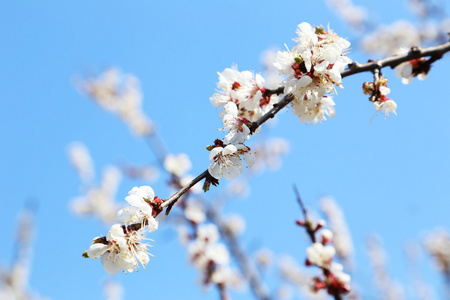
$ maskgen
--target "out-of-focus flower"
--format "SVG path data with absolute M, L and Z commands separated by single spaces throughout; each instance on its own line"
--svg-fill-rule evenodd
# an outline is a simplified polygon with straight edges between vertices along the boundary
M 450 274 L 450 234 L 442 228 L 434 231 L 428 234 L 424 240 L 423 243 L 427 251 L 433 258 L 436 265 L 440 271 L 446 274 Z
M 79 142 L 73 142 L 68 146 L 68 150 L 69 158 L 72 164 L 78 173 L 81 179 L 85 183 L 90 183 L 93 179 L 95 174 L 92 159 L 89 153 L 88 149 L 83 143 Z
M 142 110 L 142 94 L 139 85 L 139 81 L 135 76 L 127 74 L 122 74 L 116 69 L 112 68 L 107 70 L 97 78 L 80 79 L 75 83 L 79 90 L 84 93 L 104 109 L 112 112 L 118 115 L 129 127 L 131 131 L 137 135 L 146 135 L 151 134 L 153 130 L 153 126 L 151 122 L 145 115 Z
M 229 233 L 235 236 L 242 234 L 245 230 L 245 225 L 246 227 L 245 220 L 239 215 L 235 214 L 224 217 L 222 220 L 222 224 L 221 224 L 225 230 Z
M 72 211 L 79 216 L 94 215 L 98 217 L 102 221 L 107 224 L 114 222 L 117 212 L 120 208 L 120 205 L 115 202 L 115 197 L 121 178 L 121 174 L 118 168 L 113 166 L 109 166 L 104 170 L 101 183 L 97 186 L 90 186 L 83 195 L 72 199 L 70 206 Z
M 333 233 L 333 243 L 336 250 L 337 255 L 345 262 L 346 268 L 352 268 L 353 243 L 349 231 L 347 224 L 346 224 L 344 215 L 341 209 L 337 204 L 333 197 L 327 197 L 323 197 L 320 201 L 321 210 L 326 216 L 329 222 L 329 227 Z
M 172 154 L 168 154 L 165 159 L 164 162 L 164 167 L 168 172 L 177 176 L 180 177 L 185 174 L 191 168 L 192 164 L 187 154 L 182 153 L 177 155 Z
M 204 203 L 201 201 L 197 199 L 193 198 L 189 198 L 187 202 L 186 201 L 186 206 L 184 210 L 185 217 L 192 222 L 196 223 L 200 223 L 204 222 L 206 218 L 206 214 L 205 213 L 206 209 Z

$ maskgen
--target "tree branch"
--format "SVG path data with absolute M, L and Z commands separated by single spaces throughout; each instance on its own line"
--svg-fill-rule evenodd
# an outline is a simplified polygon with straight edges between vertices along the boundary
M 426 48 L 413 47 L 409 53 L 402 55 L 398 55 L 389 57 L 375 61 L 362 64 L 355 62 L 349 65 L 349 67 L 341 73 L 342 78 L 359 73 L 366 72 L 371 72 L 376 69 L 380 69 L 385 67 L 389 67 L 394 68 L 400 64 L 411 60 L 420 58 L 425 57 L 431 57 L 430 62 L 431 63 L 441 58 L 445 53 L 450 51 L 450 42 L 448 42 L 443 44 Z

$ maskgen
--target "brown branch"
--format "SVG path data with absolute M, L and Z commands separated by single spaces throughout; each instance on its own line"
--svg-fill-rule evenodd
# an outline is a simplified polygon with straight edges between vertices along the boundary
M 394 68 L 400 64 L 411 60 L 420 58 L 425 57 L 431 57 L 429 64 L 441 58 L 445 53 L 450 51 L 450 42 L 448 42 L 443 44 L 426 48 L 413 47 L 410 52 L 406 54 L 393 56 L 363 64 L 357 62 L 353 62 L 349 67 L 341 73 L 342 78 L 359 73 L 366 72 L 371 72 L 376 69 L 380 69 L 385 67 L 389 67 Z

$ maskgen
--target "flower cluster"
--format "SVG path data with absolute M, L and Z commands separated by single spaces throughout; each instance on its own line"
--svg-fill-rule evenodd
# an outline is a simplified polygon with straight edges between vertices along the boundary
M 308 220 L 304 221 L 297 220 L 297 224 L 306 228 L 307 232 L 314 236 L 314 241 L 316 238 L 316 233 L 320 231 L 320 242 L 315 241 L 312 246 L 308 247 L 306 251 L 307 257 L 305 264 L 308 266 L 317 266 L 323 270 L 323 277 L 314 277 L 313 291 L 318 291 L 325 288 L 329 294 L 334 295 L 348 293 L 350 290 L 350 276 L 343 272 L 343 265 L 332 261 L 336 253 L 334 246 L 328 244 L 334 240 L 333 233 L 327 229 L 322 229 L 326 224 L 325 220 L 320 220 L 315 224 Z
M 396 114 L 397 104 L 391 99 L 385 96 L 390 93 L 390 89 L 387 86 L 387 79 L 383 77 L 383 75 L 380 76 L 376 75 L 374 82 L 363 82 L 363 93 L 370 96 L 369 100 L 374 103 L 374 106 L 377 112 L 382 112 L 385 116 L 389 116 L 390 112 Z
M 329 29 L 327 33 L 323 27 L 313 27 L 307 23 L 301 23 L 298 27 L 297 32 L 298 38 L 294 41 L 298 42 L 291 51 L 278 52 L 275 65 L 281 74 L 287 77 L 283 82 L 285 94 L 292 94 L 295 99 L 291 102 L 293 113 L 299 117 L 301 122 L 312 123 L 316 124 L 320 121 L 325 120 L 327 116 L 333 117 L 335 114 L 334 102 L 327 94 L 335 90 L 335 85 L 341 86 L 341 73 L 351 61 L 345 54 L 350 45 L 348 41 L 340 37 Z
M 210 99 L 211 103 L 216 107 L 221 107 L 225 106 L 229 103 L 234 103 L 237 108 L 230 108 L 222 112 L 222 117 L 230 113 L 236 118 L 240 118 L 241 122 L 252 122 L 257 120 L 272 108 L 274 103 L 278 102 L 278 96 L 267 92 L 266 93 L 265 80 L 260 74 L 255 74 L 249 71 L 245 71 L 239 72 L 236 65 L 231 68 L 226 68 L 222 73 L 218 73 L 219 77 L 219 81 L 217 85 L 219 92 L 214 94 Z
M 117 215 L 117 220 L 120 224 L 113 224 L 106 237 L 99 237 L 94 239 L 92 244 L 86 252 L 82 256 L 94 259 L 100 258 L 106 272 L 110 274 L 115 274 L 122 270 L 129 272 L 139 268 L 141 264 L 144 268 L 149 261 L 148 244 L 142 241 L 146 239 L 142 232 L 146 225 L 148 232 L 152 232 L 158 229 L 158 223 L 154 217 L 156 216 L 159 206 L 163 202 L 159 198 L 154 196 L 154 191 L 150 186 L 133 187 L 125 199 L 131 206 L 119 211 Z

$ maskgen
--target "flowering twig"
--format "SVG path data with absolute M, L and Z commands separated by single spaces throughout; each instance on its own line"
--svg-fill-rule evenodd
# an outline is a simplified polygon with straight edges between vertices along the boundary
M 322 270 L 324 278 L 315 277 L 314 282 L 313 290 L 317 291 L 321 289 L 326 289 L 329 294 L 333 296 L 335 300 L 342 300 L 342 294 L 350 291 L 349 280 L 350 282 L 350 277 L 346 274 L 342 272 L 342 265 L 332 262 L 335 254 L 335 248 L 326 244 L 333 239 L 333 235 L 331 231 L 327 229 L 322 231 L 322 235 L 321 242 L 316 242 L 315 233 L 325 225 L 325 221 L 321 220 L 315 225 L 308 217 L 307 211 L 301 199 L 296 186 L 294 184 L 294 189 L 297 200 L 302 210 L 305 220 L 297 220 L 297 224 L 304 227 L 308 234 L 313 244 L 312 246 L 307 249 L 307 254 L 306 265 L 309 266 L 314 265 L 318 267 Z

